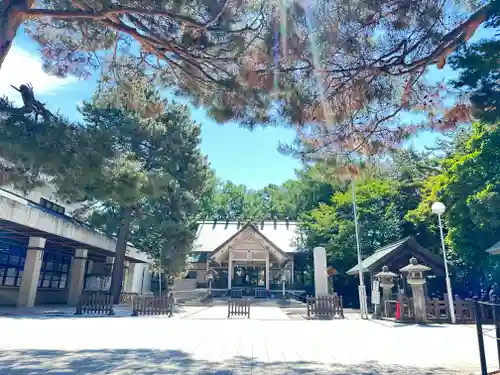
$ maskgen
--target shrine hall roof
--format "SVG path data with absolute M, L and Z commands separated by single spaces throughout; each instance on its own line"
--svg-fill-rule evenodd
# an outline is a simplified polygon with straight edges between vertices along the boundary
M 276 221 L 271 220 L 267 221 L 263 221 L 248 223 L 233 221 L 203 221 L 198 223 L 197 235 L 193 247 L 193 252 L 212 252 L 244 228 L 250 225 L 265 237 L 282 251 L 286 253 L 294 253 L 299 251 L 297 243 L 298 226 L 297 222 L 287 221 Z
M 500 254 L 500 241 L 499 241 L 496 243 L 488 249 L 485 251 L 491 254 Z

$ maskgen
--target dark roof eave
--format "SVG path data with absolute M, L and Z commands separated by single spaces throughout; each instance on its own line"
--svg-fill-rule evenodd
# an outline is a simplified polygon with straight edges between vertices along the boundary
M 370 273 L 383 266 L 383 264 L 388 257 L 393 254 L 397 251 L 401 249 L 405 245 L 410 247 L 422 254 L 433 263 L 435 263 L 443 268 L 444 268 L 444 264 L 442 259 L 438 256 L 432 253 L 428 250 L 419 245 L 413 237 L 407 237 L 404 242 L 403 240 L 400 244 L 382 257 L 377 259 L 375 256 L 379 250 L 391 246 L 391 244 L 385 246 L 378 250 L 374 253 L 364 260 L 364 262 L 370 259 L 370 257 L 375 257 L 372 263 L 364 267 L 363 273 Z M 358 265 L 356 265 L 346 272 L 347 275 L 351 276 L 355 275 L 359 273 Z M 443 273 L 439 268 L 436 273 L 440 274 Z

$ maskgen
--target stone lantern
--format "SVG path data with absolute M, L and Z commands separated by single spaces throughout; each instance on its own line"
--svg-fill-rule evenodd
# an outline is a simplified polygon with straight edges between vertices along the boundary
M 424 288 L 426 281 L 423 273 L 432 269 L 424 265 L 420 265 L 415 257 L 410 258 L 410 264 L 400 269 L 400 272 L 407 273 L 407 280 L 412 290 L 413 302 L 415 321 L 420 324 L 424 324 L 427 323 L 427 314 L 425 296 Z
M 392 290 L 394 286 L 394 279 L 397 275 L 389 270 L 388 266 L 383 266 L 382 271 L 376 274 L 375 276 L 379 281 L 382 288 L 382 299 L 381 304 L 383 307 L 384 315 L 387 316 L 387 307 L 385 301 L 391 300 L 392 296 Z

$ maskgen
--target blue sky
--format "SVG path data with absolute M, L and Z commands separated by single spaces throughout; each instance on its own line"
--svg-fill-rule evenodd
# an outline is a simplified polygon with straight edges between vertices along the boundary
M 251 132 L 234 124 L 220 125 L 206 116 L 201 108 L 192 112 L 194 119 L 202 125 L 202 150 L 208 157 L 220 178 L 247 185 L 251 188 L 260 188 L 270 183 L 279 184 L 295 176 L 294 170 L 300 167 L 300 163 L 293 158 L 281 155 L 277 150 L 278 142 L 291 142 L 294 137 L 294 130 L 273 127 L 259 128 Z M 63 80 L 48 76 L 42 71 L 37 46 L 24 33 L 20 32 L 0 73 L 0 94 L 6 94 L 12 99 L 17 97 L 15 92 L 10 88 L 10 84 L 17 86 L 22 83 L 31 82 L 38 97 L 52 110 L 58 110 L 65 115 L 74 119 L 76 115 L 76 105 L 84 100 L 89 99 L 95 88 L 95 80 L 82 81 L 71 78 Z M 409 141 L 408 144 L 418 148 L 434 143 L 436 138 L 435 134 L 424 133 Z M 449 75 L 451 71 L 445 71 L 440 74 Z

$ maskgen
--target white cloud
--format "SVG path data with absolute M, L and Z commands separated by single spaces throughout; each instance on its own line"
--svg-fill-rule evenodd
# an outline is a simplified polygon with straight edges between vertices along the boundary
M 16 46 L 12 46 L 6 59 L 0 71 L 0 96 L 7 95 L 9 99 L 19 104 L 21 100 L 18 93 L 10 86 L 13 85 L 17 87 L 22 84 L 30 83 L 33 87 L 34 91 L 36 95 L 43 94 L 47 95 L 75 81 L 73 77 L 63 79 L 51 76 L 43 71 L 42 67 L 42 63 L 39 57 L 33 55 Z

